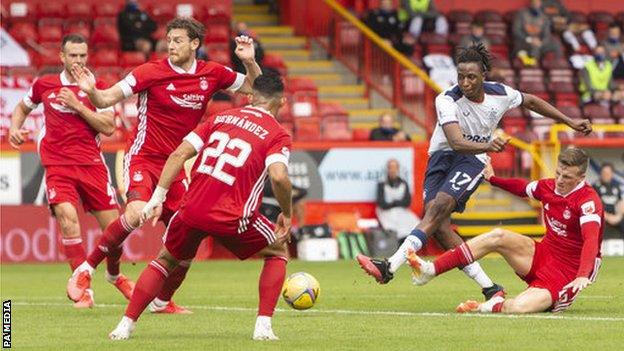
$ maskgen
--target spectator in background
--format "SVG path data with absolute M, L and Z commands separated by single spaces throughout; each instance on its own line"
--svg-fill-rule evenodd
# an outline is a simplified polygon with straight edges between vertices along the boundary
M 579 89 L 582 95 L 581 97 L 583 102 L 586 103 L 593 101 L 608 105 L 612 97 L 611 89 L 616 89 L 612 79 L 613 66 L 611 62 L 607 59 L 605 47 L 598 45 L 594 52 L 594 57 L 587 62 L 580 73 L 580 82 Z
M 399 19 L 399 15 L 397 9 L 395 8 L 392 0 L 381 0 L 379 8 L 370 11 L 365 22 L 370 28 L 390 45 L 400 42 L 404 28 L 402 23 Z
M 230 40 L 230 47 L 231 59 L 234 70 L 241 73 L 246 74 L 244 66 L 241 61 L 238 57 L 235 52 L 236 44 L 233 38 L 237 36 L 245 36 L 253 38 L 254 47 L 255 51 L 255 60 L 261 67 L 264 56 L 264 50 L 257 36 L 252 34 L 245 22 L 238 22 L 235 26 L 234 30 L 236 34 Z
M 394 127 L 394 119 L 393 115 L 389 112 L 385 112 L 380 116 L 379 123 L 379 127 L 375 128 L 371 131 L 370 138 L 371 141 L 409 141 L 410 137 L 404 132 Z
M 576 53 L 581 49 L 581 45 L 577 37 L 580 35 L 584 41 L 591 50 L 594 50 L 598 43 L 594 34 L 587 23 L 582 23 L 573 21 L 567 8 L 558 0 L 542 0 L 542 9 L 551 21 L 552 26 L 554 33 L 560 33 L 564 41 L 568 43 Z
M 605 48 L 608 56 L 611 61 L 614 62 L 624 53 L 624 45 L 622 42 L 621 30 L 620 26 L 616 23 L 612 23 L 609 27 L 608 36 L 602 44 Z
M 548 17 L 542 10 L 541 5 L 541 0 L 531 0 L 529 7 L 519 11 L 514 20 L 513 27 L 514 51 L 517 56 L 521 59 L 524 65 L 529 66 L 535 65 L 540 58 L 547 52 L 554 52 L 557 56 L 561 56 L 561 47 L 553 39 L 551 35 L 551 23 Z
M 428 22 L 434 22 L 435 33 L 445 36 L 448 34 L 449 25 L 446 19 L 436 8 L 433 0 L 401 0 L 401 7 L 407 14 L 409 18 L 409 25 L 408 30 L 411 35 L 418 38 L 422 32 L 424 24 L 426 26 Z
M 382 227 L 386 230 L 391 230 L 397 233 L 397 237 L 401 239 L 405 238 L 420 221 L 418 217 L 410 210 L 411 200 L 411 194 L 407 182 L 400 177 L 400 165 L 396 159 L 390 159 L 387 163 L 387 175 L 386 179 L 378 183 L 377 189 L 376 208 L 377 217 Z
M 277 223 L 278 216 L 281 212 L 281 209 L 273 191 L 270 181 L 266 181 L 263 190 L 263 197 L 259 212 L 264 215 L 268 219 L 274 223 Z M 303 188 L 292 185 L 292 204 L 293 216 L 296 222 L 296 224 L 299 228 L 305 225 L 305 198 L 307 195 L 307 190 Z
M 125 6 L 118 15 L 117 22 L 119 32 L 121 40 L 122 51 L 138 51 L 143 52 L 146 56 L 150 54 L 155 44 L 152 35 L 157 30 L 157 23 L 144 11 L 140 7 L 138 0 L 127 0 Z
M 604 207 L 604 217 L 607 224 L 606 231 L 614 231 L 620 234 L 624 234 L 624 193 L 623 193 L 619 183 L 613 178 L 614 169 L 613 165 L 609 163 L 605 163 L 601 166 L 600 173 L 600 180 L 592 185 L 600 197 Z
M 489 40 L 484 36 L 484 26 L 482 22 L 478 21 L 473 21 L 470 28 L 471 33 L 462 37 L 460 41 L 460 47 L 468 47 L 473 44 L 477 44 L 481 43 L 485 46 L 487 50 L 489 50 L 490 44 Z

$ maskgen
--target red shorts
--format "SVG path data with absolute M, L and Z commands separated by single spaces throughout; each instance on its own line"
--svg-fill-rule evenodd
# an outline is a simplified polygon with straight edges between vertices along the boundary
M 162 171 L 164 167 L 165 161 L 154 161 L 136 155 L 130 158 L 126 157 L 124 160 L 124 180 L 126 192 L 127 203 L 134 201 L 149 201 L 153 192 L 157 185 Z M 182 171 L 171 185 L 167 194 L 165 202 L 163 204 L 163 213 L 161 218 L 166 224 L 180 206 L 181 201 L 187 189 L 188 185 L 184 172 Z
M 209 233 L 191 226 L 184 222 L 179 212 L 174 215 L 169 224 L 163 237 L 164 245 L 171 255 L 180 261 L 194 258 L 201 242 L 206 236 L 211 236 L 239 258 L 243 260 L 257 253 L 267 246 L 275 242 L 274 225 L 266 218 L 260 214 L 256 213 L 250 219 L 251 225 L 244 231 L 238 233 L 239 222 L 233 224 L 223 223 L 205 224 L 215 230 Z
M 576 278 L 577 271 L 559 261 L 551 254 L 546 246 L 539 242 L 535 242 L 535 251 L 531 268 L 528 274 L 521 278 L 531 287 L 547 289 L 550 293 L 552 302 L 551 311 L 558 312 L 565 310 L 571 305 L 578 294 L 578 291 L 573 293 L 572 289 L 562 289 Z M 595 281 L 601 261 L 598 257 L 590 277 L 591 282 Z
M 71 203 L 77 209 L 81 201 L 83 207 L 86 212 L 118 209 L 116 193 L 111 184 L 108 169 L 103 163 L 98 165 L 71 165 L 45 166 L 45 181 L 47 198 L 51 207 L 56 204 L 67 202 Z

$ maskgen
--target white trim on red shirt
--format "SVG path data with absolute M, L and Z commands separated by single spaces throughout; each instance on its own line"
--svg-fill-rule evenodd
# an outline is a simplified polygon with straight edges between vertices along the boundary
M 185 136 L 183 140 L 189 142 L 194 148 L 198 153 L 204 145 L 204 141 L 195 132 L 191 132 Z
M 198 60 L 194 59 L 192 64 L 188 71 L 186 71 L 181 67 L 174 65 L 168 57 L 167 61 L 169 65 L 176 73 L 181 74 L 195 74 L 196 72 L 197 65 L 197 61 Z

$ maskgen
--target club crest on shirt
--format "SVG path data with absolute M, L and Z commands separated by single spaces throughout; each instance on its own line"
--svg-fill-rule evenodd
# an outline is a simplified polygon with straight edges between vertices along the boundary
M 132 178 L 134 182 L 141 182 L 144 178 L 141 173 L 141 171 L 135 171 Z
M 86 97 L 87 95 L 86 93 L 81 90 L 78 92 L 78 96 L 82 98 Z
M 49 189 L 48 190 L 48 196 L 49 200 L 51 200 L 55 198 L 57 194 L 56 193 L 55 188 L 51 188 Z
M 595 205 L 594 201 L 590 201 L 581 205 L 581 207 L 583 215 L 587 215 L 595 213 L 596 209 L 595 210 Z
M 563 215 L 564 219 L 570 219 L 571 215 L 571 213 L 569 209 L 565 209 L 565 212 L 564 210 Z
M 200 78 L 200 88 L 203 90 L 207 90 L 209 86 L 208 82 L 205 77 L 201 77 L 203 78 Z

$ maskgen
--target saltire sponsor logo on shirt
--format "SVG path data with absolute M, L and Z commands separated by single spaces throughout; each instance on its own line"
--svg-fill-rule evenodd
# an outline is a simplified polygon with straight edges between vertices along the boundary
M 198 110 L 202 109 L 203 103 L 201 102 L 202 101 L 198 102 L 189 101 L 185 99 L 181 99 L 173 95 L 170 95 L 171 100 L 181 107 L 188 108 L 196 110 Z

